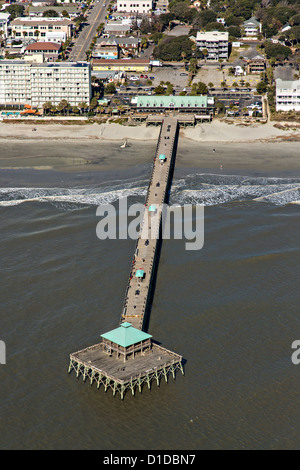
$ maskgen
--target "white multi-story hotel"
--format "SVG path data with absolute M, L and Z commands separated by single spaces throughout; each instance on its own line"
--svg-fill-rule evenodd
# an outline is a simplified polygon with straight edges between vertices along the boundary
M 13 104 L 28 104 L 32 106 L 40 107 L 46 102 L 50 102 L 54 105 L 59 104 L 61 100 L 65 99 L 73 106 L 77 106 L 80 102 L 84 102 L 89 105 L 91 97 L 91 65 L 87 62 L 66 62 L 44 63 L 33 63 L 23 60 L 0 60 L 0 104 L 10 105 Z
M 288 80 L 276 79 L 276 111 L 287 111 L 294 110 L 300 112 L 300 79 L 296 80 Z
M 145 14 L 149 13 L 153 8 L 153 0 L 117 0 L 117 11 L 120 12 L 132 13 Z
M 209 60 L 220 60 L 218 59 L 226 60 L 228 57 L 228 44 L 229 32 L 214 31 L 204 32 L 200 31 L 202 32 L 197 32 L 196 40 L 196 44 L 202 52 L 205 48 L 207 52 L 206 59 Z

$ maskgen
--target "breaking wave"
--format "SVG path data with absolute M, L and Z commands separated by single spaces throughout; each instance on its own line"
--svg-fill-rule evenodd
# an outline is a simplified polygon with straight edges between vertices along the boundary
M 300 198 L 300 178 L 280 178 L 252 177 L 229 175 L 205 174 L 194 174 L 173 181 L 170 197 L 170 204 L 202 204 L 206 206 L 210 206 L 233 202 L 253 201 L 266 202 L 276 205 L 299 204 Z M 84 205 L 96 205 L 112 203 L 124 197 L 137 197 L 142 203 L 146 195 L 148 184 L 148 179 L 136 180 L 129 181 L 117 181 L 103 184 L 97 187 L 81 188 L 0 188 L 0 206 L 12 206 L 21 204 L 25 202 L 45 202 L 52 203 L 61 208 L 74 208 Z

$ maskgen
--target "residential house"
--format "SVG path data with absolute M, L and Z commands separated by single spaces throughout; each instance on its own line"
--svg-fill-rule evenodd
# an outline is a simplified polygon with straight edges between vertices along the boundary
M 118 59 L 119 57 L 119 47 L 114 37 L 104 38 L 103 37 L 97 39 L 96 43 L 92 52 L 92 58 L 107 59 Z
M 131 28 L 130 25 L 126 24 L 122 24 L 122 22 L 114 21 L 110 23 L 105 24 L 103 35 L 104 36 L 108 37 L 112 35 L 122 37 L 126 36 L 130 32 Z
M 290 28 L 291 30 L 291 26 L 287 23 L 284 25 L 283 26 L 281 30 L 282 34 L 283 33 L 289 30 Z
M 262 27 L 261 23 L 258 21 L 257 21 L 255 17 L 251 17 L 251 18 L 245 21 L 242 25 L 242 29 L 246 37 L 256 37 L 260 32 L 261 34 Z
M 55 11 L 56 12 L 62 17 L 62 12 L 64 11 L 68 13 L 68 17 L 71 18 L 75 18 L 75 17 L 80 15 L 80 10 L 77 4 L 75 3 L 73 4 L 63 5 L 59 5 L 51 6 L 51 10 Z M 49 6 L 35 6 L 29 5 L 28 10 L 29 17 L 43 17 L 44 12 L 50 9 Z
M 122 38 L 120 37 L 115 38 L 116 43 L 117 43 L 120 50 L 124 56 L 133 55 L 135 55 L 138 51 L 139 53 L 140 43 L 140 39 L 136 37 L 132 37 L 126 36 Z
M 196 40 L 196 44 L 200 51 L 206 50 L 207 52 L 206 56 L 206 60 L 213 60 L 215 61 L 220 59 L 224 60 L 228 59 L 228 43 L 229 33 L 221 31 L 212 31 L 206 32 L 202 31 L 197 33 Z
M 259 74 L 265 71 L 267 62 L 265 58 L 264 57 L 260 55 L 256 55 L 250 59 L 246 59 L 246 64 L 247 62 L 246 68 L 247 74 Z
M 295 111 L 300 112 L 300 79 L 296 80 L 283 80 L 279 78 L 276 81 L 276 111 Z

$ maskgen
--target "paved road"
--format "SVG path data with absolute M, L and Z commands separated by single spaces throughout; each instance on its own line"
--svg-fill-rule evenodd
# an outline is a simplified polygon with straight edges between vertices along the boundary
M 106 6 L 103 5 L 105 4 L 104 0 L 100 0 L 100 2 L 96 2 L 93 7 L 88 16 L 87 23 L 83 27 L 79 34 L 78 38 L 76 40 L 69 57 L 69 61 L 86 61 L 86 52 L 89 48 L 90 43 L 96 34 L 96 30 L 100 23 L 105 23 Z

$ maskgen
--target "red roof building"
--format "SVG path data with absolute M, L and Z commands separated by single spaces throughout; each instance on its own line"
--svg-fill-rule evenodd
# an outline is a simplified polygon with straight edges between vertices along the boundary
M 49 62 L 51 61 L 55 61 L 59 56 L 59 54 L 61 50 L 61 45 L 57 43 L 47 42 L 34 42 L 36 43 L 29 44 L 25 49 L 25 54 L 42 53 L 44 54 L 44 59 Z

